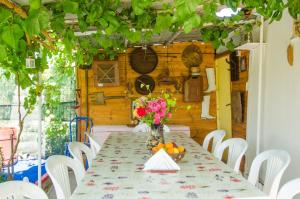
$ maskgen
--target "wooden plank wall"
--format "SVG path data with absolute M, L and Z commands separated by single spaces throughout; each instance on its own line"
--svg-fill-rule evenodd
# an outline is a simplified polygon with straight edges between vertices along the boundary
M 96 92 L 104 92 L 105 96 L 117 96 L 124 95 L 126 91 L 126 85 L 129 81 L 134 85 L 135 78 L 140 75 L 131 69 L 129 61 L 129 53 L 133 50 L 128 48 L 127 53 L 121 54 L 118 57 L 120 76 L 120 86 L 112 87 L 96 88 L 94 85 L 94 75 L 92 69 L 88 71 L 88 89 L 89 97 L 88 101 L 89 105 L 89 111 L 88 115 L 93 119 L 95 125 L 131 124 L 131 99 L 141 96 L 133 89 L 133 94 L 124 99 L 119 99 L 107 100 L 105 105 L 96 105 L 92 104 L 90 95 Z M 172 90 L 174 95 L 178 101 L 177 110 L 174 114 L 169 124 L 179 124 L 191 126 L 191 135 L 197 142 L 202 143 L 204 136 L 210 131 L 216 129 L 216 120 L 203 120 L 200 118 L 201 110 L 201 102 L 189 103 L 183 102 L 183 93 L 177 93 L 173 85 L 169 86 L 158 86 L 157 83 L 153 94 L 159 94 L 161 90 L 164 90 L 168 88 Z M 168 47 L 169 56 L 167 65 L 167 57 L 166 55 L 167 49 L 162 46 L 155 46 L 151 47 L 158 53 L 158 64 L 155 70 L 148 75 L 152 76 L 155 80 L 158 75 L 167 67 L 169 68 L 171 76 L 182 82 L 184 77 L 189 77 L 189 69 L 182 63 L 181 54 L 186 47 L 192 43 L 190 42 L 170 44 Z M 203 76 L 204 90 L 207 88 L 207 80 L 205 71 L 205 67 L 214 67 L 215 63 L 214 58 L 214 51 L 211 45 L 200 42 L 194 42 L 194 44 L 199 46 L 203 54 L 203 62 L 200 67 Z M 81 91 L 80 106 L 79 115 L 86 116 L 86 101 L 85 70 L 79 69 L 77 73 L 78 83 L 78 87 Z M 214 92 L 211 95 L 210 114 L 216 116 L 216 97 Z M 189 104 L 193 107 L 187 112 L 186 108 Z

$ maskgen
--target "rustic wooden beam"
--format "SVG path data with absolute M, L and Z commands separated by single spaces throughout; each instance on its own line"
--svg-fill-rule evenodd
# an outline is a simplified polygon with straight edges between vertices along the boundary
M 25 19 L 26 18 L 28 17 L 27 13 L 18 5 L 15 3 L 9 0 L 0 0 L 0 4 L 2 4 L 6 6 L 8 8 L 14 10 L 14 12 L 21 16 L 21 17 Z
M 179 31 L 174 33 L 171 37 L 165 44 L 167 46 L 173 42 L 183 31 L 184 30 L 179 30 Z

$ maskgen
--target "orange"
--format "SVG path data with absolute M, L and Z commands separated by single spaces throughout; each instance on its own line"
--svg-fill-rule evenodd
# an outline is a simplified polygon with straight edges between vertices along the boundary
M 155 153 L 160 150 L 159 149 L 157 146 L 152 148 L 152 153 Z
M 159 149 L 164 148 L 165 145 L 163 143 L 159 143 L 157 146 Z
M 165 146 L 167 149 L 172 148 L 173 148 L 173 143 L 169 143 L 171 142 L 167 143 L 166 142 Z
M 180 153 L 184 152 L 185 148 L 183 146 L 179 146 L 178 149 Z
M 173 154 L 174 152 L 174 148 L 172 147 L 170 148 L 168 148 L 167 151 L 168 154 Z

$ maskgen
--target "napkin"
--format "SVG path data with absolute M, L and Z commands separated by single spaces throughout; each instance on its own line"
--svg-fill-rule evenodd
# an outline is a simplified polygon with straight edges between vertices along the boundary
M 158 170 L 162 171 L 166 170 L 167 171 L 171 171 L 180 170 L 180 168 L 172 158 L 166 153 L 164 149 L 161 149 L 153 155 L 144 165 L 144 171 L 154 170 Z

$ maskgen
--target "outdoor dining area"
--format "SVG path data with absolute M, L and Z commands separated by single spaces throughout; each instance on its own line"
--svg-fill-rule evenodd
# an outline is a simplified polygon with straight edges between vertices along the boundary
M 279 0 L 259 1 L 237 0 L 208 1 L 196 0 L 106 0 L 98 1 L 74 0 L 0 0 L 0 199 L 203 199 L 300 199 L 299 114 L 300 82 L 300 0 Z

